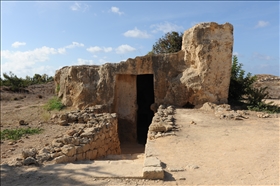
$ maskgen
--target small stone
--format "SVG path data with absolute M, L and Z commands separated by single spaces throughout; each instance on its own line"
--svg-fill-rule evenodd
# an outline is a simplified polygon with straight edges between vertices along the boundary
M 190 124 L 196 125 L 196 122 L 192 121 L 191 120 Z
M 180 177 L 179 180 L 186 180 L 186 178 L 182 177 Z
M 34 159 L 36 158 L 31 157 L 27 157 L 23 162 L 24 165 L 28 165 L 35 164 L 35 165 L 39 163 Z
M 26 125 L 24 121 L 25 120 L 20 120 L 19 123 L 19 125 Z
M 76 133 L 76 130 L 68 130 L 66 133 L 67 135 L 72 136 Z
M 8 145 L 14 145 L 15 142 L 9 142 Z
M 61 120 L 57 123 L 61 126 L 67 126 L 68 124 L 69 123 L 65 120 Z
M 28 157 L 34 157 L 34 159 L 37 153 L 37 150 L 34 148 L 29 148 L 27 149 L 23 149 L 22 152 L 22 156 L 24 159 Z

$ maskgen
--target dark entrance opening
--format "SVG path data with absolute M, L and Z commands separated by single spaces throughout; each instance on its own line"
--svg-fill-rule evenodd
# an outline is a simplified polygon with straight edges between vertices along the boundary
M 145 144 L 147 139 L 147 135 L 149 126 L 151 124 L 154 113 L 150 108 L 151 104 L 155 103 L 154 102 L 154 89 L 153 78 L 153 74 L 147 74 L 143 75 L 138 75 L 137 78 L 137 102 L 138 106 L 137 115 L 137 139 L 138 143 L 143 144 Z

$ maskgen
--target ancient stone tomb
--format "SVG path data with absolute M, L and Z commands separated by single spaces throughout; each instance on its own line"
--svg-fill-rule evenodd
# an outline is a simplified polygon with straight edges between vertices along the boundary
M 183 33 L 182 50 L 176 53 L 154 55 L 150 55 L 139 57 L 115 64 L 109 63 L 99 66 L 92 65 L 72 66 L 66 66 L 56 71 L 55 78 L 55 82 L 58 89 L 58 95 L 66 106 L 72 106 L 81 109 L 98 105 L 102 108 L 103 112 L 113 113 L 117 113 L 118 123 L 118 135 L 121 143 L 125 141 L 146 143 L 148 128 L 155 113 L 149 107 L 163 104 L 181 107 L 192 105 L 199 106 L 206 102 L 210 102 L 218 104 L 227 103 L 231 67 L 233 43 L 233 27 L 230 23 L 220 24 L 211 22 L 198 24 Z

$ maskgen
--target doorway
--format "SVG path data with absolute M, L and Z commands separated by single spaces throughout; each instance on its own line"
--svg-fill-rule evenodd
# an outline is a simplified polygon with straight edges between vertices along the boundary
M 145 74 L 143 75 L 137 75 L 136 83 L 137 91 L 137 103 L 138 107 L 137 114 L 137 140 L 139 144 L 146 144 L 148 130 L 149 128 L 150 123 L 151 124 L 154 113 L 150 108 L 151 104 L 155 103 L 154 102 L 154 85 L 153 74 Z

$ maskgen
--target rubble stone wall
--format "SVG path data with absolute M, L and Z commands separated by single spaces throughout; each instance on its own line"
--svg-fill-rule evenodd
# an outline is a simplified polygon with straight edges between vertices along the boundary
M 85 110 L 74 111 L 64 114 L 60 115 L 56 117 L 52 118 L 56 122 L 63 125 L 68 125 L 69 129 L 66 133 L 54 139 L 50 145 L 45 147 L 38 152 L 35 148 L 30 149 L 26 149 L 22 152 L 24 160 L 23 159 L 23 164 L 31 164 L 42 163 L 46 161 L 52 161 L 55 163 L 65 163 L 83 160 L 94 160 L 108 155 L 121 154 L 120 143 L 118 133 L 118 122 L 116 113 L 110 114 L 111 113 L 94 114 L 95 109 L 87 109 Z

